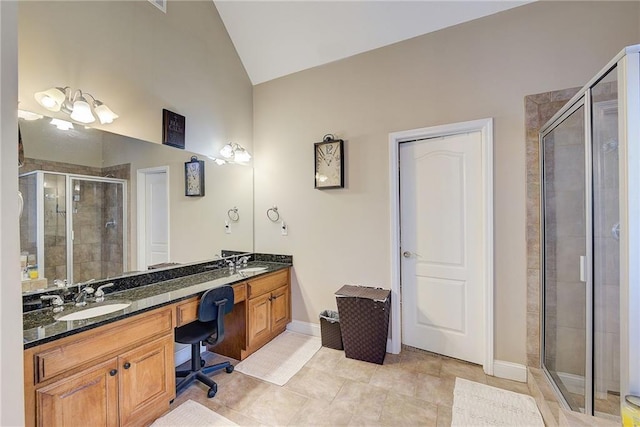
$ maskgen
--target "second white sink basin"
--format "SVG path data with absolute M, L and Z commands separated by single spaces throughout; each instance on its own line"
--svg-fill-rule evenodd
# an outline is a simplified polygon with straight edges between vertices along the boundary
M 241 273 L 254 273 L 263 271 L 267 269 L 267 267 L 248 267 L 250 268 L 245 268 L 238 271 Z
M 88 308 L 78 311 L 57 317 L 57 321 L 71 321 L 82 320 L 100 316 L 115 312 L 129 307 L 132 303 L 125 303 L 122 302 L 118 303 L 113 303 L 101 305 Z

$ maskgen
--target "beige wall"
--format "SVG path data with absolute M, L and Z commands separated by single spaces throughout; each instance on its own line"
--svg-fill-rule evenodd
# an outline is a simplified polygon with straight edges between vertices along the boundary
M 390 255 L 388 165 L 388 136 L 390 132 L 488 117 L 494 117 L 495 300 L 495 359 L 526 364 L 526 280 L 524 95 L 583 85 L 626 45 L 640 42 L 638 18 L 640 4 L 636 2 L 538 2 L 255 86 L 254 94 L 255 202 L 256 212 L 255 251 L 294 254 L 293 297 L 293 319 L 314 322 L 322 309 L 335 307 L 334 292 L 344 283 L 354 283 L 390 287 Z M 346 140 L 346 186 L 345 190 L 313 190 L 313 144 L 330 132 Z M 290 228 L 287 238 L 280 235 L 278 226 L 268 221 L 264 212 L 275 203 Z
M 230 140 L 250 148 L 252 140 L 252 86 L 212 1 L 169 1 L 166 15 L 147 1 L 121 1 L 55 2 L 19 2 L 19 101 L 22 109 L 53 115 L 34 101 L 34 93 L 56 86 L 68 86 L 90 92 L 111 107 L 121 117 L 109 125 L 94 125 L 113 132 L 152 142 L 162 142 L 162 108 L 186 115 L 186 145 L 188 150 L 205 154 L 214 154 Z M 58 117 L 65 118 L 65 114 L 57 113 Z
M 22 386 L 23 382 L 22 367 L 22 329 L 15 326 L 21 323 L 21 307 L 17 302 L 20 298 L 19 250 L 17 193 L 18 184 L 17 173 L 17 118 L 15 108 L 17 97 L 17 67 L 11 65 L 17 63 L 16 23 L 17 9 L 15 2 L 0 2 L 0 60 L 2 64 L 0 72 L 0 197 L 2 201 L 0 213 L 0 426 L 17 426 L 24 425 L 23 399 Z

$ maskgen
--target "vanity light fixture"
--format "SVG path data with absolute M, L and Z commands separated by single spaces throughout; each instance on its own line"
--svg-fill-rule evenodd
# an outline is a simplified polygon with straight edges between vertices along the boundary
M 239 144 L 235 143 L 228 143 L 220 150 L 220 154 L 225 158 L 227 162 L 231 162 L 238 163 L 242 164 L 247 163 L 251 160 L 251 156 L 249 152 L 243 147 Z
M 48 110 L 56 112 L 61 111 L 69 115 L 74 120 L 84 124 L 92 123 L 96 120 L 94 113 L 98 116 L 101 124 L 109 124 L 119 117 L 111 109 L 91 95 L 78 89 L 74 91 L 68 87 L 55 87 L 41 92 L 37 92 L 34 96 L 37 102 Z M 91 98 L 91 103 L 87 102 L 87 97 Z

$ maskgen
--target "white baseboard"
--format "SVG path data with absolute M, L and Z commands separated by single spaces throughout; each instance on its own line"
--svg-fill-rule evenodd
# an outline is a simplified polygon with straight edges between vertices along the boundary
M 292 332 L 294 332 L 313 336 L 320 337 L 321 335 L 320 325 L 318 324 L 294 320 L 287 325 L 286 329 Z
M 320 337 L 321 335 L 321 329 L 319 324 L 311 323 L 294 320 L 287 325 L 287 330 L 298 333 Z M 389 353 L 393 353 L 392 341 L 390 338 L 387 340 L 386 351 Z
M 525 383 L 527 382 L 527 369 L 525 365 L 518 364 L 506 361 L 494 360 L 493 373 L 495 377 L 517 381 Z

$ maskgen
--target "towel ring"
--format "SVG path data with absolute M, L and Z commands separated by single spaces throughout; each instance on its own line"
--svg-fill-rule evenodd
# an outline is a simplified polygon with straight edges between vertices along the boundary
M 234 206 L 231 210 L 230 208 L 227 213 L 230 220 L 234 222 L 236 222 L 240 219 L 239 218 L 238 208 Z
M 266 213 L 268 218 L 273 222 L 277 222 L 279 220 L 280 216 L 277 206 L 273 206 L 272 208 L 267 209 Z

